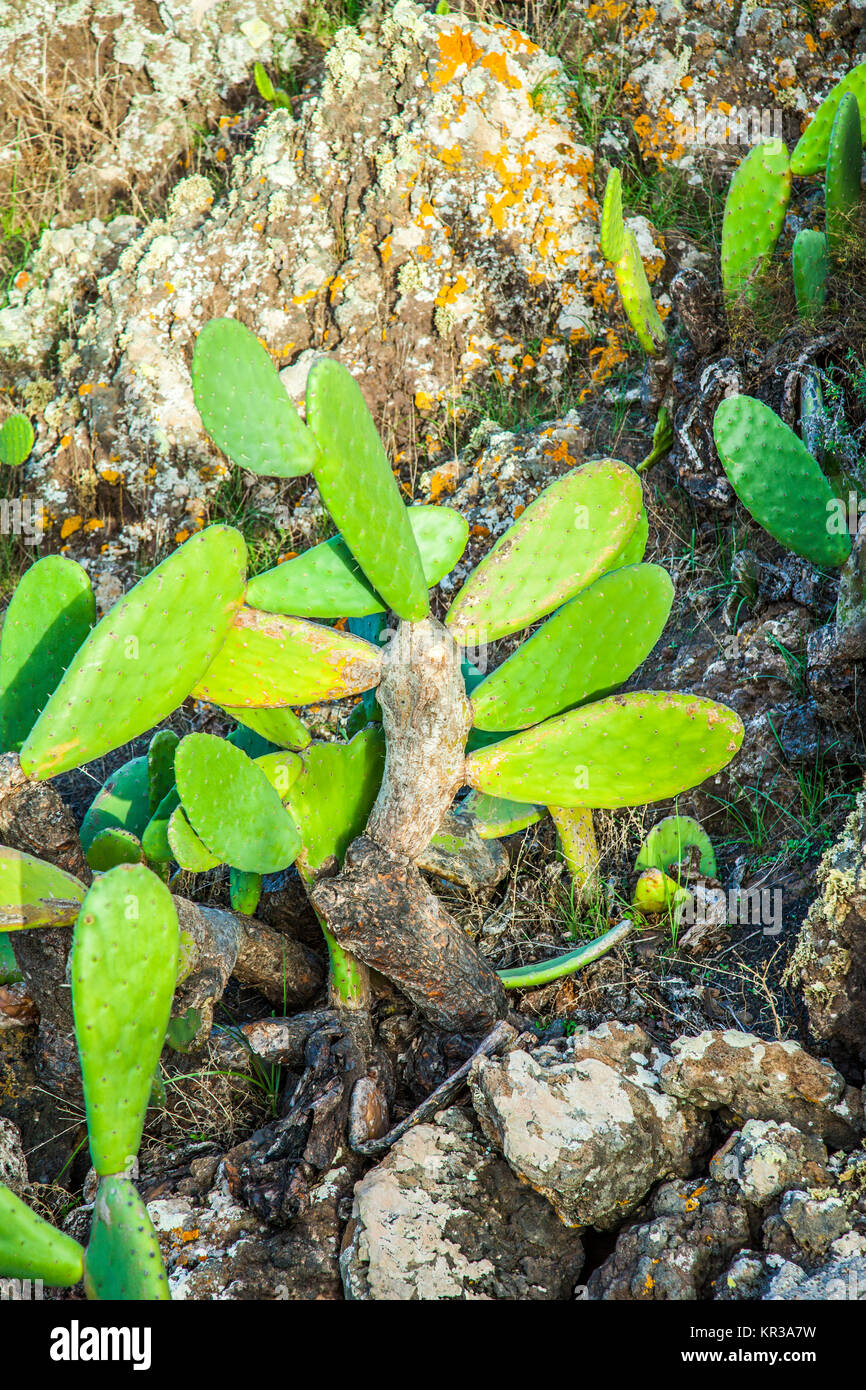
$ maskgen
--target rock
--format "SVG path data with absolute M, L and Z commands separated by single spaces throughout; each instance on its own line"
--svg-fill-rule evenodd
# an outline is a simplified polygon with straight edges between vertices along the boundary
M 447 443 L 435 420 L 480 371 L 515 390 L 523 380 L 555 397 L 572 341 L 592 341 L 611 327 L 604 306 L 613 276 L 598 252 L 598 209 L 591 183 L 593 157 L 574 127 L 563 66 L 514 29 L 430 13 L 407 0 L 340 32 L 326 55 L 322 88 L 303 103 L 297 122 L 285 109 L 272 112 L 258 130 L 251 150 L 233 159 L 229 194 L 210 203 L 199 177 L 176 186 L 165 212 L 121 252 L 116 269 L 100 276 L 91 306 L 58 352 L 62 364 L 48 413 L 37 414 L 38 442 L 27 468 L 27 487 L 59 519 L 80 518 L 69 552 L 91 558 L 93 569 L 132 572 L 132 557 L 141 545 L 199 527 L 226 472 L 225 462 L 205 436 L 192 397 L 189 362 L 196 333 L 211 316 L 231 314 L 255 330 L 290 376 L 285 383 L 300 399 L 307 367 L 319 352 L 331 352 L 353 371 L 383 432 L 396 438 L 396 463 L 419 434 L 428 453 Z M 322 508 L 313 488 L 300 501 L 294 487 L 293 543 L 313 539 Z M 631 219 L 652 279 L 664 261 L 643 218 Z M 277 482 L 257 482 L 254 500 L 276 516 L 283 497 Z M 130 507 L 138 513 L 135 526 L 124 524 Z M 96 537 L 87 520 L 104 522 Z
M 564 1223 L 611 1229 L 639 1204 L 654 1183 L 669 1177 L 690 1175 L 696 1155 L 705 1149 L 709 1133 L 707 1120 L 691 1105 L 662 1092 L 658 1076 L 667 1059 L 638 1026 L 609 1022 L 589 1033 L 579 1034 L 529 1052 L 515 1050 L 500 1058 L 478 1060 L 469 1076 L 473 1102 L 486 1134 L 502 1151 L 516 1174 L 548 1199 Z
M 820 892 L 804 919 L 782 983 L 801 986 L 811 1029 L 817 1038 L 834 1044 L 862 1059 L 866 1058 L 866 858 L 866 793 L 861 791 L 836 843 L 824 854 L 816 874 Z
M 719 1183 L 734 1184 L 746 1202 L 757 1207 L 765 1206 L 789 1188 L 807 1183 L 811 1188 L 826 1185 L 830 1181 L 827 1171 L 827 1148 L 817 1135 L 804 1133 L 790 1124 L 750 1119 L 744 1125 L 741 1131 L 734 1133 L 710 1162 L 710 1176 Z
M 866 525 L 861 524 L 853 541 L 851 552 L 840 573 L 835 621 L 836 652 L 847 661 L 861 660 L 866 654 Z
M 811 1257 L 822 1256 L 833 1242 L 851 1229 L 851 1218 L 844 1200 L 833 1193 L 817 1196 L 804 1191 L 793 1190 L 785 1193 L 780 1204 L 779 1219 L 784 1223 L 797 1245 Z
M 483 1142 L 471 1118 L 455 1107 L 439 1115 L 435 1123 L 418 1125 L 401 1138 L 382 1163 L 358 1182 L 340 1261 L 346 1296 L 351 1299 L 397 1301 L 420 1300 L 569 1299 L 582 1267 L 583 1253 L 579 1235 L 564 1229 L 546 1202 L 518 1181 L 502 1158 Z
M 788 1122 L 807 1133 L 817 1134 L 832 1147 L 853 1146 L 864 1129 L 861 1092 L 845 1083 L 844 1078 L 828 1063 L 812 1057 L 797 1042 L 768 1042 L 746 1032 L 708 1030 L 695 1037 L 681 1037 L 672 1044 L 672 1056 L 661 1070 L 661 1087 L 667 1094 L 701 1108 L 722 1111 L 723 1117 L 740 1125 L 745 1118 Z
M 866 1238 L 848 1235 L 833 1243 L 830 1249 L 830 1258 L 816 1268 L 808 1269 L 777 1254 L 760 1254 L 750 1251 L 742 1252 L 719 1282 L 717 1298 L 723 1301 L 767 1300 L 772 1301 L 846 1301 L 866 1300 Z
M 712 423 L 716 409 L 724 398 L 741 393 L 742 388 L 741 377 L 733 359 L 727 357 L 705 367 L 701 374 L 695 398 L 677 411 L 674 420 L 676 441 L 672 456 L 679 482 L 696 501 L 718 510 L 729 509 L 734 500 L 734 494 L 720 461 L 712 433 Z
M 809 692 L 821 718 L 843 729 L 853 726 L 861 729 L 866 706 L 856 663 L 842 653 L 838 648 L 836 629 L 831 623 L 809 634 L 806 645 L 806 678 Z
M 710 1296 L 715 1281 L 726 1268 L 733 1254 L 750 1241 L 750 1224 L 744 1202 L 731 1202 L 722 1186 L 712 1181 L 696 1180 L 686 1183 L 666 1182 L 655 1194 L 650 1205 L 653 1219 L 620 1232 L 613 1254 L 589 1276 L 587 1297 L 591 1301 L 614 1300 L 647 1301 L 700 1299 Z
M 0 1182 L 20 1194 L 20 1190 L 26 1185 L 28 1178 L 27 1164 L 19 1130 L 10 1120 L 0 1118 Z

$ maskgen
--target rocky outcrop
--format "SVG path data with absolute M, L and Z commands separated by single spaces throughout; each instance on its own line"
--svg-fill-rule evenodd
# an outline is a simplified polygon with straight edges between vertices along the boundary
M 658 1077 L 667 1059 L 639 1027 L 610 1022 L 590 1032 L 527 1052 L 516 1050 L 501 1058 L 477 1060 L 469 1077 L 473 1101 L 486 1136 L 499 1147 L 516 1175 L 547 1198 L 565 1224 L 613 1229 L 642 1201 L 653 1184 L 673 1176 L 687 1177 L 708 1141 L 709 1122 L 693 1105 L 663 1093 Z

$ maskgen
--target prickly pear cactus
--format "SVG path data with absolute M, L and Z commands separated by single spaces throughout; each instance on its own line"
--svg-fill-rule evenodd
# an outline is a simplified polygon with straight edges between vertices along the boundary
M 741 502 L 760 525 L 782 544 L 819 566 L 841 567 L 850 552 L 851 541 L 847 531 L 839 533 L 830 528 L 829 521 L 834 495 L 818 464 L 792 430 L 767 406 L 752 397 L 740 395 L 724 399 L 715 414 L 713 429 L 716 446 L 726 474 Z
M 246 872 L 269 873 L 284 869 L 294 861 L 301 846 L 298 832 L 265 772 L 240 750 L 215 735 L 190 734 L 180 742 L 175 759 L 175 771 L 183 812 L 195 834 L 216 859 Z M 175 834 L 179 839 L 181 822 L 175 820 Z M 168 835 L 171 845 L 172 835 L 170 819 Z
M 667 335 L 653 298 L 634 232 L 623 223 L 621 176 L 618 170 L 612 170 L 606 186 L 601 223 L 601 249 L 606 258 L 613 264 L 615 277 L 628 319 L 644 351 L 653 356 L 664 354 L 667 346 Z
M 853 232 L 853 216 L 860 198 L 862 151 L 861 118 L 857 98 L 850 91 L 842 94 L 831 129 L 828 150 L 825 181 L 826 234 L 829 253 L 835 259 L 840 256 L 846 239 L 851 237 Z
M 35 1279 L 52 1286 L 69 1287 L 76 1285 L 82 1279 L 84 1250 L 76 1241 L 41 1218 L 5 1186 L 0 1183 L 0 1278 Z
M 802 228 L 795 237 L 792 249 L 792 265 L 795 296 L 798 314 L 801 319 L 812 320 L 820 311 L 826 302 L 829 265 L 827 239 L 824 233 L 813 229 Z
M 821 104 L 795 147 L 790 160 L 792 173 L 799 177 L 819 172 L 825 168 L 829 149 L 832 128 L 840 102 L 846 93 L 851 93 L 857 100 L 861 115 L 861 119 L 866 129 L 866 63 L 861 63 L 847 74 L 831 91 Z
M 118 1175 L 101 1178 L 97 1189 L 91 1233 L 84 1260 L 85 1291 L 88 1298 L 103 1301 L 168 1301 L 170 1296 L 157 1236 L 141 1197 L 129 1179 Z
M 16 468 L 26 461 L 33 447 L 34 441 L 34 434 L 32 426 L 28 418 L 21 414 L 9 416 L 0 427 L 0 464 L 10 468 Z
M 700 871 L 708 877 L 715 877 L 717 868 L 715 852 L 711 840 L 699 822 L 690 816 L 674 815 L 661 819 L 648 833 L 635 862 L 635 871 L 640 873 L 649 867 L 667 872 L 672 865 L 680 863 L 690 848 L 695 847 L 700 851 Z
M 56 927 L 71 924 L 77 917 L 86 889 L 77 878 L 54 865 L 12 848 L 0 846 L 0 930 L 5 932 L 34 927 Z
M 733 176 L 727 194 L 723 220 L 721 250 L 721 268 L 724 297 L 729 306 L 742 295 L 750 293 L 754 279 L 769 261 L 782 229 L 791 191 L 791 169 L 786 148 L 780 139 L 755 146 L 746 156 Z

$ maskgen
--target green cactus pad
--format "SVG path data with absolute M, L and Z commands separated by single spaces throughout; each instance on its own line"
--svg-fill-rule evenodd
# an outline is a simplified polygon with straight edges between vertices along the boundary
M 239 530 L 216 524 L 196 534 L 145 577 L 107 613 L 80 648 L 21 750 L 21 766 L 27 774 L 43 779 L 78 766 L 120 746 L 156 725 L 184 701 L 224 643 L 243 597 L 247 548 Z M 182 640 L 169 641 L 171 632 L 182 634 Z
M 699 822 L 689 816 L 673 815 L 662 819 L 650 830 L 642 846 L 635 863 L 635 870 L 639 873 L 648 868 L 657 868 L 667 873 L 671 866 L 680 863 L 690 847 L 695 846 L 700 850 L 700 871 L 708 877 L 715 877 L 717 868 L 715 854 L 711 840 Z
M 7 985 L 21 981 L 24 977 L 18 968 L 10 936 L 4 932 L 0 932 L 0 985 Z
M 153 1076 L 166 1033 L 178 970 L 179 934 L 176 908 L 167 887 L 143 865 L 121 865 L 98 877 L 87 892 L 74 930 L 70 970 L 76 1037 L 80 1055 L 91 1152 L 95 1169 L 100 1176 L 124 1172 L 138 1151 Z
M 6 1186 L 0 1183 L 0 1278 L 40 1280 L 51 1286 L 72 1287 L 82 1279 L 84 1251 L 76 1241 L 37 1215 Z
M 521 629 L 552 611 L 611 568 L 639 525 L 643 504 L 640 480 L 631 468 L 615 459 L 602 459 L 584 465 L 550 484 L 493 546 L 457 596 L 445 620 L 456 642 L 491 642 Z
M 103 830 L 113 828 L 126 830 L 140 839 L 150 819 L 148 762 L 147 755 L 134 758 L 112 773 L 94 799 L 84 817 L 79 833 L 82 846 L 86 853 L 95 837 Z
M 128 831 L 115 827 L 110 827 L 100 831 L 92 840 L 86 854 L 87 863 L 94 872 L 104 872 L 120 864 L 131 864 L 143 862 L 143 854 L 140 840 Z
M 245 872 L 231 868 L 230 873 L 229 887 L 231 908 L 235 911 L 250 916 L 255 914 L 261 896 L 263 880 L 261 874 Z
M 222 862 L 218 855 L 213 854 L 203 843 L 192 828 L 181 806 L 176 806 L 169 819 L 167 829 L 167 837 L 173 857 L 181 869 L 194 873 L 206 872 L 216 867 Z
M 666 799 L 698 784 L 724 767 L 739 749 L 744 726 L 734 712 L 710 700 L 689 695 L 660 692 L 641 692 L 609 697 L 560 716 L 471 755 L 466 762 L 466 783 L 493 796 L 536 801 L 549 805 L 615 809 Z
M 667 337 L 662 320 L 654 301 L 634 232 L 629 228 L 624 228 L 622 254 L 614 263 L 614 272 L 627 317 L 644 351 L 651 355 L 662 355 L 666 349 Z
M 22 414 L 16 414 L 7 418 L 0 428 L 0 464 L 14 469 L 26 461 L 33 447 L 34 441 L 34 433 L 30 420 Z
M 103 1177 L 98 1185 L 90 1237 L 84 1260 L 85 1291 L 88 1299 L 104 1301 L 168 1301 L 170 1297 L 167 1278 L 160 1251 L 159 1241 L 143 1201 L 130 1179 L 120 1176 Z
M 746 291 L 750 281 L 769 261 L 783 225 L 791 192 L 791 171 L 786 148 L 780 139 L 755 146 L 742 160 L 731 181 L 726 200 L 722 227 L 721 260 L 722 281 L 725 300 L 730 303 Z
M 638 522 L 632 534 L 619 553 L 607 568 L 612 571 L 627 566 L 636 565 L 642 562 L 646 551 L 649 535 L 649 525 L 646 509 L 642 507 Z
M 833 124 L 839 104 L 846 93 L 852 92 L 858 102 L 863 126 L 866 130 L 866 63 L 861 63 L 847 74 L 831 91 L 818 108 L 812 120 L 795 147 L 791 157 L 791 168 L 794 175 L 799 177 L 815 173 L 825 169 Z
M 224 712 L 243 726 L 255 733 L 270 744 L 287 749 L 301 749 L 310 743 L 310 733 L 303 721 L 288 707 L 279 707 L 264 709 L 223 706 Z
M 382 652 L 354 635 L 297 619 L 243 607 L 216 658 L 194 688 L 193 695 L 224 707 L 283 707 L 344 698 L 379 684 Z
M 471 817 L 476 833 L 483 839 L 498 839 L 520 831 L 542 819 L 546 813 L 546 806 L 518 802 L 471 790 L 459 805 L 460 812 Z
M 77 563 L 62 556 L 51 555 L 40 559 L 25 572 L 17 585 L 4 618 L 0 640 L 0 742 L 4 751 L 19 751 L 70 662 L 87 637 L 95 619 L 95 602 L 88 575 Z
M 168 838 L 168 826 L 171 815 L 180 802 L 180 797 L 175 786 L 167 794 L 148 823 L 142 834 L 142 848 L 148 860 L 158 864 L 165 864 L 171 861 L 173 854 Z
M 55 866 L 16 849 L 0 846 L 0 929 L 4 932 L 33 927 L 54 927 L 68 925 L 75 921 L 85 894 L 85 887 L 77 878 Z
M 148 776 L 148 800 L 150 813 L 153 814 L 174 784 L 174 755 L 180 738 L 173 730 L 165 729 L 155 733 L 150 743 L 147 754 Z
M 338 535 L 255 577 L 249 583 L 246 596 L 248 605 L 265 611 L 294 616 L 318 618 L 360 617 L 386 612 L 386 606 L 369 583 L 342 537 Z M 432 588 L 456 565 L 465 547 L 469 523 L 454 509 L 442 506 L 416 506 L 408 509 L 407 513 L 420 553 L 426 584 Z
M 600 248 L 603 256 L 610 262 L 616 262 L 623 255 L 625 248 L 625 230 L 623 217 L 622 186 L 621 174 L 619 168 L 611 168 L 605 188 L 600 226 Z
M 792 267 L 797 311 L 800 318 L 809 320 L 825 305 L 827 293 L 827 278 L 829 269 L 827 240 L 823 232 L 804 228 L 796 234 L 792 249 Z
M 652 651 L 667 621 L 673 599 L 673 586 L 667 572 L 657 565 L 627 566 L 602 576 L 566 604 L 483 681 L 472 696 L 473 724 L 481 730 L 505 732 L 527 727 L 575 705 L 610 693 L 626 680 Z
M 315 440 L 292 403 L 266 350 L 251 331 L 234 319 L 218 318 L 207 323 L 196 339 L 192 368 L 194 400 L 207 433 L 232 462 L 261 476 L 294 477 L 309 473 L 320 455 Z
M 380 730 L 365 729 L 346 744 L 314 743 L 301 754 L 303 770 L 290 789 L 286 804 L 298 827 L 303 843 L 299 864 L 302 873 L 315 873 L 332 854 L 341 861 L 350 842 L 363 832 L 379 790 L 384 764 L 384 738 Z
M 831 130 L 826 167 L 825 194 L 826 235 L 829 252 L 832 257 L 839 257 L 846 239 L 853 233 L 852 218 L 860 200 L 862 151 L 861 118 L 857 99 L 851 91 L 844 93 L 839 103 Z
M 360 389 L 349 371 L 334 359 L 324 357 L 313 364 L 306 386 L 307 420 L 321 451 L 313 471 L 323 502 L 366 577 L 388 607 L 406 621 L 420 621 L 429 613 L 427 586 L 418 547 L 395 477 Z
M 300 838 L 293 822 L 263 770 L 241 751 L 224 740 L 210 734 L 191 734 L 181 741 L 175 756 L 177 785 L 184 811 L 194 830 L 210 851 L 232 867 L 250 872 L 271 873 L 285 868 L 294 861 L 301 846 Z
M 280 751 L 257 756 L 254 760 L 264 773 L 271 785 L 284 802 L 292 785 L 300 775 L 303 765 L 301 758 L 296 753 L 289 751 Z
M 834 533 L 827 528 L 834 495 L 818 464 L 797 436 L 768 406 L 750 396 L 736 395 L 722 401 L 712 422 L 715 442 L 724 470 L 741 502 L 760 525 L 779 542 L 819 566 L 840 567 L 852 549 L 849 532 Z

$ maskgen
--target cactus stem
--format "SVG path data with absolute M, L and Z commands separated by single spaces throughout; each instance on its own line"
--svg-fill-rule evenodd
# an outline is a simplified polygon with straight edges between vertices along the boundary
M 317 912 L 321 928 L 328 948 L 330 963 L 329 990 L 334 1007 L 357 1010 L 370 1008 L 370 981 L 368 968 L 348 954 L 339 944 L 327 927 L 321 914 Z
M 579 970 L 598 959 L 627 938 L 634 930 L 634 924 L 628 919 L 624 919 L 601 936 L 567 954 L 532 965 L 497 972 L 500 980 L 506 989 L 533 988 L 547 984 Z

